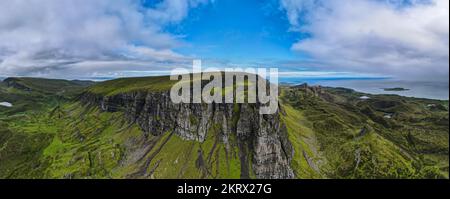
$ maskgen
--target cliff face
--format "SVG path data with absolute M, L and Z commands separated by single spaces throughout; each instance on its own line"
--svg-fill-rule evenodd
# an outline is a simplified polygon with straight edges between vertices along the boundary
M 214 131 L 219 133 L 221 141 L 228 147 L 235 146 L 239 147 L 239 157 L 241 164 L 241 178 L 250 178 L 253 173 L 255 178 L 270 179 L 275 179 L 279 178 L 286 179 L 295 177 L 289 165 L 293 155 L 293 149 L 288 139 L 286 127 L 281 121 L 279 113 L 271 115 L 259 115 L 259 104 L 176 104 L 172 103 L 169 92 L 146 92 L 141 91 L 108 96 L 103 96 L 87 92 L 81 96 L 81 101 L 85 104 L 99 107 L 102 111 L 113 112 L 122 111 L 129 122 L 136 123 L 144 133 L 158 136 L 168 132 L 172 132 L 185 140 L 204 142 L 210 132 Z

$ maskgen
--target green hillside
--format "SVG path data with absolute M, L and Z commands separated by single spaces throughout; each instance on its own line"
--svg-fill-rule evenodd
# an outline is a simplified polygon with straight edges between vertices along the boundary
M 94 84 L 94 82 L 88 81 L 83 81 L 75 80 L 71 81 L 67 80 L 59 80 L 35 78 L 29 78 L 23 77 L 19 78 L 13 77 L 15 78 L 7 78 L 0 82 L 0 102 L 9 102 L 13 104 L 13 107 L 7 108 L 0 106 L 0 116 L 5 114 L 8 115 L 10 114 L 34 111 L 42 112 L 42 109 L 54 107 L 62 103 L 72 100 L 82 92 L 87 87 Z
M 72 96 L 78 93 L 82 88 L 95 84 L 91 81 L 87 81 L 73 80 L 73 81 L 58 79 L 50 79 L 36 78 L 22 77 L 18 78 L 12 77 L 14 78 L 7 78 L 3 80 L 3 84 L 7 85 L 7 86 L 26 91 L 33 91 L 41 93 L 48 94 Z
M 324 176 L 330 178 L 448 178 L 448 101 L 441 101 L 409 98 L 396 96 L 378 95 L 371 95 L 371 99 L 365 100 L 360 99 L 364 94 L 344 89 L 324 88 L 323 93 L 317 95 L 311 89 L 304 87 L 284 88 L 282 98 L 286 114 L 285 118 L 293 143 L 299 142 L 296 148 L 297 156 L 293 163 L 299 174 L 307 177 Z M 440 105 L 441 109 L 430 108 L 429 104 Z
M 215 124 L 210 128 L 203 142 L 185 140 L 170 131 L 157 135 L 145 133 L 139 125 L 127 119 L 124 112 L 104 112 L 98 107 L 79 102 L 78 96 L 84 92 L 107 96 L 138 91 L 150 92 L 168 90 L 173 83 L 166 77 L 150 77 L 148 78 L 126 78 L 99 83 L 86 88 L 90 83 L 83 83 L 61 80 L 50 80 L 25 78 L 13 79 L 19 86 L 4 81 L 0 86 L 0 101 L 12 102 L 13 107 L 0 107 L 0 178 L 156 178 L 241 178 L 243 172 L 249 172 L 249 177 L 254 177 L 252 171 L 244 171 L 252 162 L 242 162 L 240 155 L 243 151 L 250 155 L 254 152 L 241 147 L 235 137 L 231 137 L 227 146 L 221 139 L 221 126 Z M 282 123 L 286 126 L 288 137 L 294 151 L 290 165 L 296 177 L 304 179 L 319 178 L 448 178 L 449 144 L 448 101 L 409 98 L 391 95 L 369 95 L 342 88 L 322 88 L 303 86 L 281 87 L 281 100 L 280 114 Z M 188 118 L 193 123 L 198 123 L 198 118 Z M 369 99 L 361 99 L 361 96 L 369 96 Z M 240 118 L 230 118 L 234 121 Z M 235 106 L 238 112 L 239 106 Z
M 177 82 L 175 81 L 171 81 L 169 76 L 163 76 L 161 77 L 148 77 L 126 78 L 122 78 L 104 82 L 99 83 L 89 88 L 88 91 L 96 94 L 107 95 L 112 95 L 127 92 L 140 91 L 138 90 L 161 91 L 170 90 L 171 86 Z

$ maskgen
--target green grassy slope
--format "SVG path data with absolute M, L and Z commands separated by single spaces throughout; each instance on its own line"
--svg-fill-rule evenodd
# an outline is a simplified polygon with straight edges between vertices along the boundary
M 0 115 L 2 136 L 0 140 L 1 147 L 0 152 L 0 178 L 239 178 L 241 166 L 239 160 L 237 147 L 232 145 L 229 149 L 219 141 L 218 129 L 214 128 L 210 129 L 205 142 L 185 141 L 169 132 L 159 136 L 152 136 L 141 131 L 136 124 L 128 124 L 121 113 L 112 113 L 102 112 L 95 108 L 83 106 L 74 101 L 69 100 L 70 96 L 58 96 L 58 92 L 39 92 L 37 85 L 29 85 L 25 88 L 18 89 L 1 85 L 4 92 L 3 99 L 11 102 L 15 105 L 10 108 L 4 108 Z M 166 77 L 158 78 L 151 77 L 147 78 L 123 79 L 98 84 L 87 89 L 91 92 L 95 92 L 107 95 L 117 92 L 128 92 L 134 89 L 141 90 L 159 88 L 156 84 L 168 86 Z M 151 87 L 142 87 L 150 83 Z M 22 150 L 21 146 L 29 146 Z M 41 139 L 36 142 L 36 136 Z M 43 104 L 38 107 L 36 103 Z M 48 82 L 44 80 L 38 82 Z
M 172 86 L 180 81 L 177 80 L 170 80 L 170 76 L 159 76 L 155 77 L 143 77 L 125 78 L 121 78 L 104 82 L 101 82 L 92 86 L 87 89 L 88 92 L 105 96 L 109 96 L 116 95 L 122 93 L 126 93 L 140 91 L 153 91 L 151 92 L 169 91 L 172 87 Z M 191 75 L 191 80 L 185 80 L 185 83 L 190 83 L 200 81 L 199 77 Z M 234 84 L 233 87 L 224 87 L 222 91 L 223 95 L 233 90 L 230 88 L 235 88 L 237 84 Z M 204 75 L 218 75 L 218 72 L 211 72 L 209 73 L 201 73 Z M 245 79 L 243 85 L 246 86 L 250 85 L 248 79 Z M 202 80 L 202 85 L 204 85 L 210 81 L 207 80 Z M 220 74 L 223 78 L 226 74 L 222 72 Z M 240 74 L 245 74 L 244 72 Z
M 37 85 L 26 82 L 31 91 L 10 87 L 0 83 L 0 101 L 12 102 L 14 106 L 10 108 L 0 106 L 0 178 L 198 178 L 239 178 L 241 174 L 241 163 L 239 159 L 239 148 L 232 143 L 229 148 L 219 141 L 219 127 L 210 128 L 205 142 L 186 141 L 168 131 L 158 137 L 143 133 L 136 124 L 128 123 L 120 112 L 116 113 L 103 112 L 94 107 L 88 107 L 72 100 L 75 95 L 82 92 L 84 85 L 68 92 L 61 92 L 67 83 L 63 81 L 61 86 L 50 85 L 46 88 L 45 82 L 56 82 L 45 80 L 33 80 Z M 448 101 L 427 100 L 383 95 L 368 95 L 371 99 L 363 100 L 359 98 L 365 94 L 343 89 L 322 88 L 321 92 L 301 87 L 282 87 L 281 108 L 282 120 L 286 125 L 289 137 L 295 153 L 291 165 L 297 178 L 448 178 L 448 125 Z M 167 90 L 175 81 L 169 81 L 167 77 L 121 79 L 100 83 L 87 88 L 90 92 L 105 95 L 110 95 L 139 90 Z
M 88 81 L 73 80 L 73 81 L 68 80 L 56 79 L 31 78 L 28 77 L 13 77 L 4 79 L 2 83 L 8 85 L 17 89 L 25 91 L 32 91 L 44 94 L 49 94 L 61 96 L 65 96 L 72 97 L 77 94 L 86 87 L 94 84 L 94 82 Z
M 7 78 L 2 82 L 0 82 L 0 102 L 9 102 L 13 104 L 13 107 L 9 108 L 0 106 L 0 116 L 14 114 L 22 112 L 39 111 L 43 108 L 49 108 L 57 106 L 58 104 L 72 99 L 78 95 L 88 86 L 93 84 L 93 82 L 87 81 L 51 80 L 53 79 L 25 78 Z
M 33 117 L 25 117 L 20 120 L 11 118 L 3 120 L 0 137 L 0 159 L 2 163 L 0 167 L 0 178 L 157 178 L 240 178 L 240 165 L 237 148 L 226 149 L 224 144 L 218 142 L 219 137 L 217 131 L 211 129 L 205 142 L 185 141 L 169 132 L 159 136 L 146 135 L 134 124 L 127 123 L 120 113 L 108 113 L 82 106 L 77 103 L 69 103 Z
M 88 89 L 89 92 L 106 96 L 113 95 L 121 93 L 137 91 L 141 90 L 158 91 L 163 91 L 168 90 L 178 81 L 171 81 L 169 76 L 164 76 L 160 77 L 149 77 L 127 78 L 122 78 L 96 84 Z
M 368 100 L 359 99 L 363 94 L 344 89 L 325 88 L 318 92 L 314 92 L 308 88 L 300 87 L 296 88 L 284 88 L 282 99 L 286 113 L 284 117 L 291 139 L 296 149 L 296 155 L 294 156 L 293 167 L 299 177 L 314 178 L 318 176 L 332 178 L 448 178 L 448 101 L 442 101 L 408 98 L 396 96 L 374 95 Z M 430 108 L 430 104 L 440 104 L 440 109 Z M 387 113 L 391 118 L 386 117 Z

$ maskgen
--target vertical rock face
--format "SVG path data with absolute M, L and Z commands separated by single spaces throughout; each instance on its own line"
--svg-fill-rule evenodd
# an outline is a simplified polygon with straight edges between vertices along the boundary
M 284 179 L 295 178 L 290 165 L 290 161 L 293 154 L 293 150 L 287 136 L 287 131 L 278 113 L 271 115 L 259 115 L 259 104 L 176 104 L 172 103 L 169 92 L 134 92 L 108 96 L 101 96 L 90 93 L 86 93 L 81 96 L 81 101 L 86 104 L 97 106 L 104 111 L 112 112 L 123 111 L 128 120 L 139 125 L 143 132 L 157 136 L 171 131 L 185 140 L 194 140 L 200 142 L 204 142 L 209 133 L 215 132 L 219 134 L 223 143 L 227 146 L 233 145 L 239 147 L 239 155 L 241 162 L 241 178 L 249 178 L 253 176 L 257 178 L 276 179 L 280 178 Z

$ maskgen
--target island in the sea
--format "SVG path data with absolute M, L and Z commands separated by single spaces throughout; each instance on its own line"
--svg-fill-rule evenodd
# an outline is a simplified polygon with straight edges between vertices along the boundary
M 393 88 L 383 88 L 384 91 L 408 91 L 411 89 L 408 89 L 400 87 L 395 87 Z

